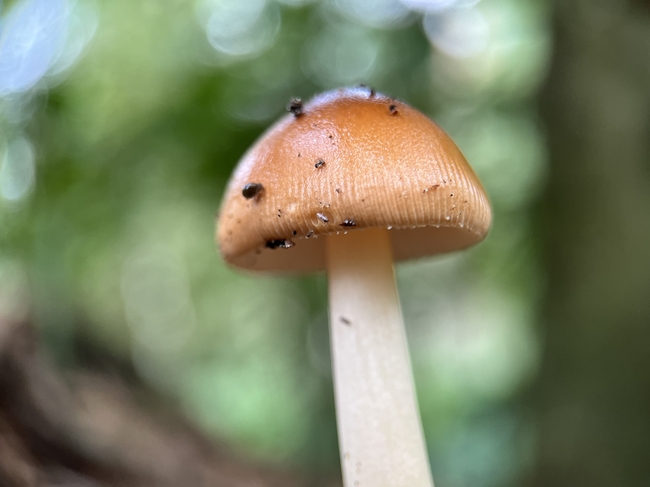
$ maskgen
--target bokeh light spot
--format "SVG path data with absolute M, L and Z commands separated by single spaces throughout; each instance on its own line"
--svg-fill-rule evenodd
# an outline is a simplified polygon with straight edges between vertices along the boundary
M 0 194 L 4 200 L 15 202 L 22 199 L 32 190 L 35 180 L 35 170 L 34 151 L 32 145 L 26 138 L 20 137 L 9 142 L 0 168 Z
M 204 0 L 197 6 L 197 13 L 199 20 L 203 25 L 209 41 L 213 48 L 222 53 L 234 56 L 242 56 L 256 54 L 272 45 L 278 33 L 281 22 L 280 10 L 277 4 L 263 0 L 252 0 L 243 2 L 238 0 Z
M 350 20 L 375 28 L 391 28 L 402 26 L 408 18 L 410 13 L 409 9 L 407 8 L 397 0 L 333 0 L 337 10 Z
M 488 44 L 490 32 L 489 26 L 483 14 L 477 9 L 456 9 L 440 14 L 429 14 L 425 15 L 423 22 L 425 32 L 429 40 L 437 49 L 450 56 L 460 58 L 470 57 L 478 54 L 485 50 Z
M 380 50 L 379 42 L 365 29 L 358 26 L 347 24 L 335 24 L 329 26 L 313 37 L 306 41 L 302 55 L 302 67 L 307 76 L 320 86 L 329 87 L 355 83 L 369 78 L 374 74 L 376 60 Z
M 42 78 L 59 52 L 65 39 L 69 10 L 66 0 L 28 0 L 17 4 L 2 21 L 0 25 L 0 96 L 10 93 L 24 91 L 30 88 Z

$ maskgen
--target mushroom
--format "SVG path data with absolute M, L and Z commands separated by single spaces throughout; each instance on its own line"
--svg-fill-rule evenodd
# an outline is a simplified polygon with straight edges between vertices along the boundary
M 302 107 L 300 117 L 287 115 L 270 128 L 242 158 L 227 187 L 218 224 L 217 241 L 224 259 L 234 267 L 257 272 L 298 273 L 327 269 L 329 286 L 329 310 L 338 433 L 344 482 L 345 486 L 393 486 L 416 487 L 433 485 L 414 388 L 409 355 L 394 277 L 393 262 L 467 248 L 485 238 L 491 222 L 491 208 L 483 188 L 459 149 L 440 127 L 408 105 L 362 87 L 333 90 L 320 95 Z M 252 182 L 263 185 L 264 191 L 258 199 L 243 198 L 242 189 Z

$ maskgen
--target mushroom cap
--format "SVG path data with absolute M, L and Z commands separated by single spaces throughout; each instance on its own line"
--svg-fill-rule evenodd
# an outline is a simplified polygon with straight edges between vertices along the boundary
M 217 226 L 217 241 L 224 259 L 232 266 L 255 271 L 306 272 L 326 269 L 326 239 L 316 237 L 344 231 L 361 231 L 365 228 L 388 228 L 390 233 L 395 261 L 409 259 L 466 248 L 484 239 L 491 223 L 491 209 L 486 193 L 460 150 L 439 126 L 412 107 L 363 87 L 330 91 L 317 96 L 300 110 L 287 115 L 266 131 L 241 159 L 226 189 Z

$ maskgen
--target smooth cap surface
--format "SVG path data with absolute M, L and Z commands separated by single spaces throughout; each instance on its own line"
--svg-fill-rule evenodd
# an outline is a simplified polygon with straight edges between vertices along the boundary
M 410 106 L 365 88 L 358 87 L 332 91 L 319 95 L 302 108 L 301 113 L 286 115 L 260 137 L 239 162 L 226 190 L 217 227 L 217 241 L 224 259 L 233 266 L 250 270 L 301 272 L 325 269 L 325 235 L 345 231 L 361 231 L 365 228 L 389 228 L 395 261 L 467 248 L 485 238 L 491 222 L 491 210 L 485 191 L 459 149 L 438 125 Z

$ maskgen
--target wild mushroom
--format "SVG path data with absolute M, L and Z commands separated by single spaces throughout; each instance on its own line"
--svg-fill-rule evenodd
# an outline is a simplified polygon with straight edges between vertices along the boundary
M 431 486 L 432 481 L 410 368 L 410 362 L 393 272 L 392 262 L 467 248 L 485 238 L 491 221 L 491 209 L 484 190 L 459 149 L 437 125 L 410 106 L 364 88 L 350 88 L 323 93 L 301 108 L 300 117 L 287 115 L 268 130 L 242 158 L 226 190 L 216 236 L 224 259 L 232 266 L 253 271 L 296 273 L 327 269 L 329 281 L 330 323 L 338 430 L 344 482 L 345 486 Z M 251 182 L 264 185 L 264 192 L 258 200 L 242 197 L 242 189 Z

